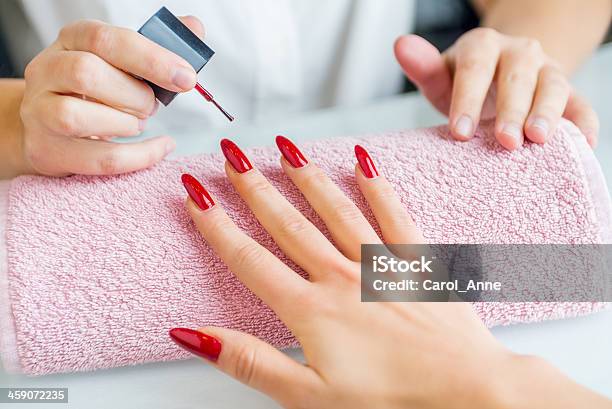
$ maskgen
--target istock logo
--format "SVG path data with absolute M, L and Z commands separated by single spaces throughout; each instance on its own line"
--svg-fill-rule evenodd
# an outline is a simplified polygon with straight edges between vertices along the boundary
M 398 260 L 393 257 L 383 256 L 372 256 L 372 262 L 373 272 L 386 273 L 386 272 L 397 273 L 404 273 L 408 272 L 417 273 L 434 273 L 430 267 L 430 265 L 434 260 L 429 260 L 424 256 L 420 256 L 420 258 L 415 260 L 403 260 L 405 259 Z

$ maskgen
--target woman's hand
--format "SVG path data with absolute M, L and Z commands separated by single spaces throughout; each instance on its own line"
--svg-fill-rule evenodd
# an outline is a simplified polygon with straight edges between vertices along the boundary
M 500 144 L 511 151 L 522 145 L 525 138 L 537 143 L 545 143 L 555 129 L 561 116 L 571 120 L 578 126 L 592 147 L 596 145 L 599 128 L 597 115 L 587 102 L 573 91 L 562 68 L 546 55 L 537 40 L 504 35 L 490 28 L 477 28 L 466 33 L 450 48 L 442 54 L 431 44 L 416 35 L 401 36 L 395 43 L 395 55 L 406 74 L 438 110 L 449 117 L 449 126 L 454 137 L 458 140 L 466 140 L 472 137 L 480 118 L 487 95 L 492 84 L 496 85 L 496 114 L 495 135 Z
M 303 278 L 239 229 L 199 182 L 190 175 L 183 175 L 182 180 L 189 195 L 186 206 L 202 236 L 243 283 L 272 308 L 294 334 L 303 347 L 306 365 L 299 363 L 255 337 L 229 329 L 208 327 L 197 330 L 175 328 L 169 333 L 175 342 L 190 351 L 211 361 L 216 367 L 248 385 L 269 395 L 286 407 L 315 408 L 455 408 L 503 407 L 511 403 L 522 403 L 533 387 L 525 379 L 526 372 L 546 379 L 553 371 L 535 359 L 513 355 L 493 338 L 467 303 L 360 303 L 360 247 L 362 243 L 382 243 L 380 238 L 359 210 L 322 171 L 286 138 L 276 137 L 283 156 L 281 167 L 325 223 L 335 243 L 336 247 L 279 193 L 251 163 L 235 144 L 227 140 L 222 141 L 228 178 L 259 221 L 288 257 L 308 273 L 309 281 Z M 386 243 L 423 243 L 423 237 L 384 176 L 380 175 L 367 152 L 358 145 L 355 150 L 359 164 L 355 168 L 355 177 L 378 222 Z M 536 394 L 547 393 L 542 381 Z
M 196 82 L 196 73 L 189 63 L 134 31 L 109 25 L 98 21 L 78 21 L 62 29 L 56 41 L 31 61 L 25 72 L 26 85 L 20 111 L 23 127 L 21 146 L 23 160 L 29 172 L 55 176 L 61 176 L 74 173 L 95 175 L 123 173 L 148 167 L 159 161 L 175 148 L 175 142 L 169 137 L 158 137 L 137 143 L 120 144 L 111 142 L 112 138 L 138 135 L 144 128 L 146 121 L 157 110 L 157 103 L 152 90 L 146 83 L 136 77 L 143 78 L 170 90 L 180 92 L 193 88 Z M 194 17 L 185 17 L 181 20 L 197 34 L 203 36 L 202 24 Z

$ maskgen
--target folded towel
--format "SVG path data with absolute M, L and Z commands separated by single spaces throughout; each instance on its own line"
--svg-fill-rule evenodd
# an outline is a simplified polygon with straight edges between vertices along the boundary
M 110 177 L 75 176 L 61 179 L 29 176 L 14 179 L 0 210 L 0 239 L 0 282 L 3 300 L 0 315 L 2 334 L 0 349 L 6 369 L 31 374 L 89 370 L 190 356 L 168 340 L 167 331 L 173 327 L 223 326 L 247 331 L 279 347 L 295 345 L 295 339 L 277 317 L 232 275 L 198 235 L 184 208 L 185 193 L 179 179 L 185 171 L 200 179 L 241 228 L 294 268 L 251 214 L 225 177 L 220 153 L 168 160 L 147 171 Z M 598 163 L 575 127 L 565 121 L 546 145 L 529 144 L 513 153 L 502 150 L 492 136 L 491 121 L 480 127 L 474 140 L 464 143 L 451 141 L 446 127 L 387 133 L 383 135 L 341 138 L 300 145 L 306 153 L 321 166 L 374 223 L 373 218 L 354 181 L 353 144 L 365 145 L 383 173 L 391 182 L 429 241 L 437 243 L 612 243 L 610 199 Z M 574 316 L 602 309 L 603 303 L 477 303 L 474 307 L 488 326 Z M 279 167 L 279 154 L 274 147 L 246 149 L 249 158 L 295 206 L 327 234 L 323 224 Z

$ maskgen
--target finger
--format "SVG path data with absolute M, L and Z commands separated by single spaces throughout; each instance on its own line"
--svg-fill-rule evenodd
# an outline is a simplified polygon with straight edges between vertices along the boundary
M 59 40 L 61 45 L 67 50 L 90 52 L 97 55 L 112 65 L 122 70 L 150 81 L 166 89 L 177 92 L 191 90 L 196 84 L 196 74 L 192 66 L 179 56 L 132 30 L 112 26 L 98 21 L 88 20 L 83 20 L 67 26 L 60 31 Z
M 64 94 L 76 94 L 83 95 L 107 105 L 142 119 L 148 118 L 153 112 L 156 106 L 155 97 L 151 88 L 143 82 L 109 64 L 94 54 L 80 51 L 58 51 L 49 58 L 49 66 L 51 70 L 48 85 L 50 90 Z M 118 88 L 122 92 L 117 92 Z
M 158 137 L 135 143 L 118 143 L 82 138 L 66 138 L 62 136 L 57 138 L 55 144 L 48 148 L 54 151 L 48 156 L 56 158 L 58 163 L 63 163 L 63 169 L 66 173 L 73 174 L 96 175 L 109 175 L 125 173 L 148 168 L 161 160 L 174 149 L 176 143 L 169 137 Z
M 205 29 L 201 21 L 195 16 L 188 15 L 186 16 L 182 16 L 178 17 L 182 22 L 186 26 L 197 36 L 201 39 L 204 39 L 205 33 Z
M 459 140 L 467 140 L 471 138 L 479 121 L 483 105 L 494 76 L 499 56 L 498 34 L 494 30 L 482 28 L 474 30 L 461 42 L 457 44 L 453 54 L 455 65 L 452 94 L 449 116 L 449 121 L 453 137 Z
M 50 93 L 46 98 L 46 103 L 38 105 L 39 116 L 40 120 L 48 129 L 51 133 L 71 137 L 84 137 L 93 135 L 100 136 L 136 136 L 144 129 L 146 122 L 134 116 L 99 103 L 73 96 Z
M 286 323 L 290 323 L 286 319 L 295 306 L 295 299 L 308 290 L 308 282 L 297 274 L 266 249 L 260 245 L 238 228 L 220 206 L 214 203 L 214 201 L 198 181 L 190 175 L 183 175 L 182 181 L 191 199 L 187 201 L 187 208 L 203 238 L 236 276 L 243 283 L 276 312 Z
M 562 72 L 553 66 L 547 65 L 540 70 L 538 83 L 532 107 L 528 118 L 526 122 L 525 135 L 532 141 L 538 143 L 545 143 L 556 128 L 565 108 L 569 97 L 570 87 L 565 77 Z
M 372 227 L 359 209 L 329 178 L 322 170 L 312 163 L 308 163 L 306 159 L 296 146 L 286 138 L 278 136 L 276 140 L 279 148 L 283 154 L 284 159 L 281 163 L 284 170 L 324 222 L 332 236 L 335 243 L 345 256 L 352 260 L 357 261 L 361 260 L 361 244 L 377 244 L 382 242 Z M 293 155 L 299 155 L 304 158 L 305 166 L 296 167 Z
M 355 150 L 357 161 L 355 172 L 357 182 L 381 229 L 385 243 L 394 244 L 419 244 L 425 242 L 421 232 L 408 213 L 391 185 L 384 176 L 378 174 L 373 161 L 368 153 L 363 147 L 356 145 Z
M 571 94 L 564 112 L 563 116 L 575 124 L 585 136 L 589 144 L 593 149 L 597 144 L 600 125 L 598 117 L 596 113 L 587 101 L 574 92 Z
M 228 140 L 223 140 L 221 144 L 225 155 L 230 163 L 226 165 L 226 172 L 231 183 L 259 221 L 287 256 L 309 273 L 311 280 L 315 281 L 326 275 L 330 269 L 330 260 L 339 263 L 346 263 L 346 260 L 321 232 L 278 192 L 260 172 L 254 169 L 241 173 L 237 172 L 232 166 L 228 152 L 232 151 L 237 155 L 244 155 L 234 143 Z
M 522 48 L 507 51 L 502 54 L 499 62 L 497 82 L 497 117 L 495 127 L 495 135 L 500 144 L 508 150 L 513 150 L 523 145 L 524 137 L 523 131 L 526 119 L 532 104 L 541 63 L 536 50 L 532 50 Z
M 206 359 L 219 369 L 233 378 L 269 396 L 278 402 L 284 407 L 294 407 L 298 401 L 301 404 L 310 399 L 313 389 L 322 383 L 319 375 L 309 367 L 300 364 L 277 349 L 257 338 L 246 333 L 228 329 L 215 327 L 204 327 L 197 330 L 182 328 L 174 328 L 169 333 L 170 337 L 180 346 L 192 353 Z
M 437 109 L 442 113 L 447 115 L 449 110 L 451 97 L 452 83 L 450 72 L 444 58 L 437 49 L 433 45 L 423 38 L 415 35 L 406 35 L 398 38 L 395 43 L 394 48 L 395 56 L 406 75 L 432 104 Z

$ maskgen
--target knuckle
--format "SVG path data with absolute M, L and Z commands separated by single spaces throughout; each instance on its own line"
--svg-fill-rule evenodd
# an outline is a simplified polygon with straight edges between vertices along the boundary
M 499 38 L 499 33 L 494 29 L 487 27 L 479 27 L 472 30 L 471 35 L 483 42 L 490 43 L 497 42 Z
M 310 229 L 310 224 L 304 217 L 291 215 L 281 220 L 278 225 L 279 232 L 282 237 L 288 237 L 299 236 L 303 234 Z
M 257 175 L 253 180 L 247 183 L 246 188 L 246 194 L 250 196 L 255 196 L 262 195 L 266 196 L 271 194 L 273 190 L 272 186 L 263 176 Z
M 75 32 L 81 27 L 88 25 L 91 22 L 88 20 L 78 20 L 70 24 L 63 26 L 60 30 L 57 37 L 58 41 L 62 44 L 70 44 L 70 38 L 73 37 Z
M 140 57 L 141 61 L 140 65 L 144 70 L 145 68 L 144 75 L 149 79 L 167 78 L 171 70 L 169 64 L 164 61 L 160 59 L 158 55 L 153 53 L 148 53 Z
M 236 348 L 233 359 L 233 374 L 235 378 L 247 385 L 251 385 L 254 381 L 258 362 L 258 355 L 257 348 L 250 345 L 241 345 Z
M 66 43 L 66 41 L 65 41 L 69 35 L 69 34 L 73 27 L 73 24 L 63 26 L 59 31 L 57 39 L 62 43 Z
M 556 68 L 551 66 L 543 67 L 541 75 L 547 86 L 556 88 L 562 91 L 567 94 L 569 94 L 571 90 L 571 87 L 566 77 Z
M 361 284 L 360 269 L 355 267 L 355 264 L 352 262 L 347 262 L 343 260 L 339 260 L 334 266 L 334 270 L 337 275 L 345 280 L 345 285 L 355 286 L 359 287 Z
M 469 72 L 470 74 L 476 77 L 486 76 L 489 70 L 486 64 L 483 64 L 482 58 L 476 55 L 465 55 L 458 58 L 457 63 L 457 71 Z
M 55 105 L 55 127 L 55 131 L 63 135 L 70 136 L 74 136 L 78 135 L 80 127 L 79 125 L 80 119 L 78 111 L 75 106 L 74 102 L 68 97 L 62 97 Z
M 214 234 L 214 232 L 228 231 L 234 227 L 232 220 L 222 211 L 216 209 L 219 209 L 215 206 L 211 212 L 209 212 L 209 216 L 207 220 L 203 225 L 204 229 L 203 233 L 205 234 L 209 233 Z
M 99 55 L 108 53 L 111 48 L 113 33 L 111 27 L 103 23 L 97 22 L 91 22 L 87 28 L 87 46 L 89 50 Z
M 98 163 L 98 167 L 101 173 L 107 175 L 111 175 L 115 174 L 120 173 L 120 158 L 118 152 L 112 151 L 105 154 L 99 159 Z
M 328 179 L 326 174 L 319 168 L 315 168 L 313 171 L 308 173 L 303 180 L 303 184 L 304 190 L 311 190 L 318 189 L 318 187 L 323 186 L 328 183 Z
M 30 81 L 38 75 L 39 69 L 38 70 L 39 65 L 38 63 L 39 57 L 36 57 L 30 61 L 26 66 L 24 72 L 24 78 L 26 82 Z
M 334 206 L 332 212 L 332 216 L 338 221 L 346 223 L 350 223 L 361 220 L 363 216 L 361 212 L 354 203 L 350 202 L 344 202 L 346 203 L 341 203 Z
M 317 305 L 318 303 L 313 291 L 299 291 L 293 295 L 294 297 L 295 305 L 298 305 L 305 310 L 309 310 L 313 305 Z
M 539 40 L 532 38 L 526 38 L 522 40 L 523 44 L 523 48 L 530 53 L 535 54 L 539 54 L 543 52 L 543 49 L 541 44 Z
M 406 214 L 402 212 L 390 212 L 387 216 L 389 221 L 389 225 L 392 225 L 396 230 L 409 231 L 415 227 L 413 220 Z
M 262 261 L 263 253 L 259 245 L 252 241 L 248 242 L 240 245 L 235 248 L 233 258 L 235 261 L 238 268 L 243 268 L 249 265 L 254 264 L 260 264 Z
M 378 188 L 375 193 L 377 198 L 382 199 L 383 201 L 387 199 L 395 199 L 397 198 L 397 194 L 393 188 L 389 183 L 382 183 Z
M 319 312 L 323 309 L 328 308 L 333 308 L 333 306 L 328 303 L 321 303 L 321 299 L 320 296 L 317 296 L 316 291 L 298 291 L 292 294 L 293 305 L 297 308 L 296 313 L 300 318 L 307 319 L 312 316 L 314 312 Z M 303 317 L 301 316 L 303 313 Z
M 536 80 L 535 75 L 531 75 L 529 72 L 514 70 L 506 73 L 499 78 L 499 82 L 507 86 L 511 89 L 519 89 L 531 88 L 535 86 Z
M 95 56 L 89 53 L 82 53 L 72 60 L 68 68 L 68 74 L 72 81 L 74 87 L 73 91 L 80 94 L 87 94 L 90 89 L 95 89 L 97 76 L 95 73 L 97 66 L 97 61 Z

